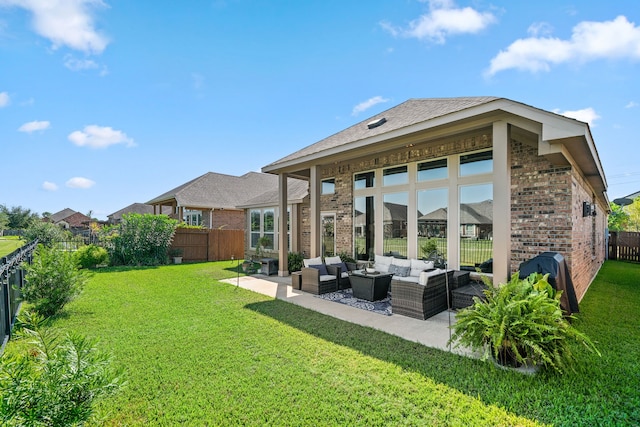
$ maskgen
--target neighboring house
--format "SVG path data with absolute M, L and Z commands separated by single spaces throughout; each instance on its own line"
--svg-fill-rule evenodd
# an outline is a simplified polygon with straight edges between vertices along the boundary
M 119 224 L 122 220 L 122 216 L 129 213 L 148 214 L 154 214 L 154 206 L 148 204 L 138 203 L 134 203 L 107 216 L 108 220 L 106 221 L 110 224 Z M 174 211 L 168 206 L 163 206 L 162 209 L 161 214 L 169 216 Z
M 89 225 L 92 221 L 92 218 L 69 208 L 66 208 L 44 219 L 45 221 L 50 222 L 70 231 L 80 231 L 89 229 Z
M 565 257 L 578 297 L 582 298 L 605 258 L 605 230 L 609 208 L 606 179 L 588 124 L 508 99 L 493 97 L 469 97 L 465 98 L 411 99 L 268 165 L 261 170 L 279 176 L 281 194 L 286 194 L 286 177 L 309 180 L 309 202 L 298 225 L 303 229 L 291 232 L 302 236 L 299 248 L 311 257 L 322 254 L 322 216 L 335 215 L 335 239 L 337 250 L 356 254 L 355 229 L 365 229 L 364 243 L 369 250 L 380 255 L 388 240 L 394 238 L 385 227 L 384 202 L 407 205 L 406 234 L 400 253 L 411 258 L 420 256 L 419 242 L 427 224 L 420 213 L 440 212 L 439 223 L 433 227 L 446 238 L 448 267 L 457 269 L 470 263 L 462 248 L 469 247 L 467 234 L 471 233 L 485 240 L 492 255 L 494 281 L 503 282 L 524 262 L 545 251 L 559 252 Z M 286 274 L 287 246 L 279 246 L 279 274 Z M 325 184 L 334 190 L 330 193 L 324 192 Z
M 153 214 L 165 213 L 167 208 L 171 211 L 169 216 L 190 225 L 200 225 L 206 228 L 242 229 L 246 228 L 244 208 L 240 207 L 250 200 L 267 192 L 274 192 L 278 195 L 278 176 L 256 172 L 250 172 L 239 177 L 223 174 L 209 172 L 156 197 L 146 203 L 154 207 Z

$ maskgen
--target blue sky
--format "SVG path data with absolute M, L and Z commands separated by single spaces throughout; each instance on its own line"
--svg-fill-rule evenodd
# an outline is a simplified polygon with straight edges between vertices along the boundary
M 254 170 L 408 99 L 467 96 L 500 96 L 589 122 L 608 181 L 611 200 L 640 190 L 640 157 L 638 147 L 640 131 L 640 9 L 635 1 L 537 1 L 533 2 L 449 0 L 355 1 L 259 1 L 225 0 L 180 2 L 163 0 L 0 0 L 0 141 L 3 177 L 0 204 L 25 207 L 39 213 L 69 208 L 101 218 L 134 202 L 144 202 L 208 171 L 238 175 Z

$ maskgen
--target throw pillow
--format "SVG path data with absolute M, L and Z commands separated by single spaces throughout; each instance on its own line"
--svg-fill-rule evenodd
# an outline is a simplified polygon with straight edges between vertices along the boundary
M 343 262 L 339 262 L 341 263 L 329 264 L 335 266 L 339 266 L 341 269 L 341 273 L 345 273 L 349 271 L 348 270 L 346 264 Z
M 410 271 L 410 267 L 403 267 L 395 264 L 391 264 L 389 267 L 389 273 L 402 277 L 406 277 L 408 276 Z
M 328 275 L 328 272 L 326 268 L 325 264 L 321 264 L 317 265 L 310 265 L 309 268 L 314 268 L 319 270 L 319 274 L 322 276 L 323 275 Z

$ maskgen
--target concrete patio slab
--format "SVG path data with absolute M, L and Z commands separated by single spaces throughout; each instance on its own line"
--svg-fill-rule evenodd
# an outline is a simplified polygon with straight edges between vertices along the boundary
M 447 343 L 450 337 L 450 325 L 455 324 L 455 311 L 444 311 L 426 320 L 420 320 L 396 314 L 389 316 L 378 314 L 343 304 L 322 299 L 303 291 L 291 288 L 291 277 L 282 277 L 258 275 L 222 280 L 224 282 L 278 299 L 352 323 L 373 328 L 423 345 L 467 356 L 472 356 L 471 352 L 465 348 L 448 347 Z

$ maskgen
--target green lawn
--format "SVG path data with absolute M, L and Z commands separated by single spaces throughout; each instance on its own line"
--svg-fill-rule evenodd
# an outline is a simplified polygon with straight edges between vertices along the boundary
M 24 241 L 18 236 L 5 236 L 0 238 L 0 257 L 4 257 L 23 245 Z
M 477 426 L 554 425 L 577 426 L 640 424 L 640 283 L 640 266 L 608 261 L 581 304 L 577 327 L 597 342 L 602 358 L 576 347 L 577 369 L 562 376 L 550 373 L 527 376 L 501 370 L 490 364 L 422 346 L 369 328 L 357 326 L 278 300 L 218 282 L 222 278 L 235 277 L 231 262 L 174 265 L 152 268 L 100 270 L 94 274 L 81 297 L 69 305 L 55 325 L 101 339 L 101 345 L 112 352 L 117 364 L 126 370 L 128 386 L 115 397 L 102 403 L 101 409 L 109 412 L 102 425 L 120 426 L 155 425 L 248 425 Z

